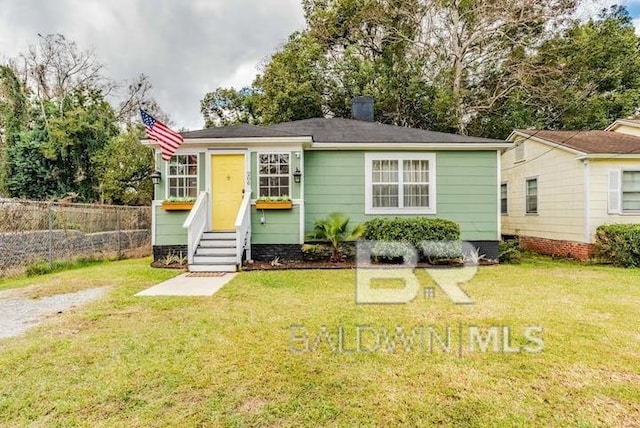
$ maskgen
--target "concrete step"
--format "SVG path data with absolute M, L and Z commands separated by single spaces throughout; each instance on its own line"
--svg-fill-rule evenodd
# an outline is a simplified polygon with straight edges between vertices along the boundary
M 194 272 L 237 272 L 237 266 L 234 264 L 218 264 L 214 265 L 210 264 L 205 264 L 195 263 L 189 265 L 189 271 Z
M 228 240 L 230 239 L 235 240 L 236 238 L 236 233 L 234 232 L 204 232 L 202 238 L 203 239 L 207 239 L 207 240 L 211 239 L 220 240 Z
M 214 248 L 236 248 L 236 243 L 235 239 L 233 240 L 219 240 L 205 239 L 201 239 L 199 243 L 199 247 Z
M 235 245 L 232 247 L 203 247 L 199 246 L 196 250 L 195 255 L 212 256 L 236 256 L 236 249 Z
M 199 264 L 235 264 L 236 259 L 236 255 L 230 256 L 222 256 L 200 255 L 194 255 L 194 263 Z

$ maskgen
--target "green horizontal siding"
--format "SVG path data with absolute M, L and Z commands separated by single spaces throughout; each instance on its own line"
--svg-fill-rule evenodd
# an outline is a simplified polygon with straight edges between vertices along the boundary
M 310 232 L 313 228 L 313 221 L 325 217 L 330 213 L 338 212 L 348 215 L 353 222 L 359 223 L 364 221 L 365 198 L 364 193 L 364 152 L 354 151 L 339 152 L 335 151 L 314 151 L 305 153 L 304 183 L 305 207 L 305 231 Z
M 253 205 L 251 209 L 252 235 L 252 244 L 269 244 L 273 243 L 282 244 L 296 244 L 300 242 L 299 236 L 300 216 L 300 207 L 294 205 L 291 210 L 257 210 Z M 264 215 L 266 223 L 261 225 L 260 219 Z
M 155 239 L 155 245 L 187 245 L 187 230 L 182 227 L 190 211 L 165 211 L 160 206 L 155 207 L 156 221 L 155 225 L 156 229 Z
M 464 240 L 496 240 L 498 235 L 497 226 L 497 156 L 495 151 L 450 151 L 436 153 L 436 214 L 424 216 L 449 219 L 460 224 Z M 333 212 L 338 212 L 348 215 L 353 223 L 360 223 L 374 217 L 395 217 L 378 215 L 365 215 L 365 202 L 364 151 L 331 152 L 314 151 L 305 153 L 305 230 L 311 231 L 314 219 L 322 218 Z
M 425 216 L 449 219 L 461 225 L 463 240 L 497 240 L 497 157 L 494 151 L 465 152 L 461 151 L 436 152 L 436 214 Z M 379 215 L 365 215 L 365 202 L 364 151 L 309 151 L 304 153 L 304 169 L 299 160 L 291 151 L 292 173 L 297 166 L 304 170 L 305 214 L 305 231 L 312 230 L 313 220 L 325 217 L 332 212 L 339 212 L 348 215 L 353 223 L 360 223 Z M 259 224 L 262 212 L 252 207 L 252 242 L 258 244 L 280 243 L 285 244 L 299 243 L 299 205 L 291 210 L 264 210 L 266 225 Z M 185 245 L 188 235 L 182 225 L 189 212 L 167 212 L 156 206 L 156 245 Z M 253 152 L 250 159 L 252 189 L 257 190 L 257 154 Z M 202 190 L 205 186 L 207 156 L 202 152 L 199 157 L 200 166 L 199 175 Z M 300 198 L 300 185 L 292 183 L 292 198 Z M 164 178 L 157 196 L 163 198 Z

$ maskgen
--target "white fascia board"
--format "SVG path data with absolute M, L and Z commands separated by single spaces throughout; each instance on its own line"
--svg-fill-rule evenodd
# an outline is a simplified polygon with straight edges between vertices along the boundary
M 523 134 L 515 130 L 510 133 L 510 134 L 507 138 L 507 139 L 505 140 L 514 142 L 514 137 L 518 135 L 523 135 Z
M 637 122 L 624 119 L 618 119 L 604 129 L 606 131 L 613 131 L 619 127 L 620 126 L 624 125 L 637 128 L 640 128 L 640 123 Z
M 185 139 L 181 147 L 208 147 L 220 145 L 231 146 L 237 146 L 288 145 L 295 145 L 299 146 L 305 144 L 310 144 L 312 141 L 311 137 L 252 137 L 250 138 L 207 138 Z M 149 139 L 142 139 L 141 143 L 148 146 L 157 146 L 160 144 L 157 141 Z
M 603 159 L 640 159 L 640 154 L 623 154 L 607 153 L 602 154 L 586 154 L 580 155 L 576 157 L 577 160 L 594 159 L 592 160 Z
M 309 150 L 361 150 L 365 149 L 372 150 L 465 150 L 487 150 L 492 151 L 510 148 L 514 143 L 506 142 L 493 144 L 481 143 L 387 143 L 312 143 Z

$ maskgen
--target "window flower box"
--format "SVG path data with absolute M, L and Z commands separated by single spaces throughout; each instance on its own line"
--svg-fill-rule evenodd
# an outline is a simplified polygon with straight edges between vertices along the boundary
M 187 211 L 191 210 L 196 200 L 187 199 L 183 200 L 174 200 L 168 199 L 170 200 L 163 200 L 161 208 L 166 211 Z
M 292 202 L 290 199 L 284 200 L 274 200 L 265 199 L 261 200 L 256 200 L 256 209 L 265 209 L 269 210 L 284 209 L 292 209 Z

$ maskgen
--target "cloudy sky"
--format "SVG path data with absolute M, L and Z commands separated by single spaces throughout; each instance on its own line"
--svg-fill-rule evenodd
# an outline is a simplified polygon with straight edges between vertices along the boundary
M 0 63 L 15 56 L 37 41 L 37 34 L 61 33 L 78 44 L 80 48 L 94 50 L 98 58 L 108 66 L 108 74 L 118 81 L 126 81 L 141 73 L 148 74 L 154 86 L 154 95 L 179 128 L 199 129 L 204 126 L 199 110 L 199 102 L 206 93 L 220 86 L 238 88 L 249 85 L 255 76 L 261 63 L 283 43 L 291 32 L 305 27 L 300 0 L 0 0 Z M 589 0 L 589 5 L 582 8 L 581 17 L 593 16 L 599 9 L 618 2 L 609 0 Z M 629 9 L 640 29 L 640 0 L 621 0 Z

